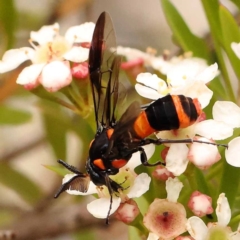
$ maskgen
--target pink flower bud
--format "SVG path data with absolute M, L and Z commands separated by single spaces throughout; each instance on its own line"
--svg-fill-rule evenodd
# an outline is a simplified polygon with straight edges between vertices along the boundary
M 161 152 L 161 157 L 163 160 L 165 162 L 167 154 L 168 154 L 169 148 L 170 147 L 165 147 Z
M 159 167 L 158 165 L 152 173 L 152 175 L 155 179 L 165 181 L 170 177 L 174 178 L 174 175 L 163 166 L 159 165 Z
M 213 213 L 212 202 L 212 198 L 198 191 L 194 191 L 196 192 L 193 192 L 188 203 L 188 206 L 190 209 L 196 216 L 201 217 L 205 216 L 205 215 Z
M 121 63 L 121 69 L 125 70 L 127 74 L 133 78 L 134 79 L 136 79 L 138 74 L 144 72 L 144 60 L 142 58 L 139 58 L 129 61 Z
M 85 79 L 88 75 L 89 74 L 88 69 L 88 63 L 86 62 L 82 62 L 84 63 L 74 63 L 72 68 L 71 69 L 71 73 L 74 78 L 79 79 Z
M 142 58 L 139 58 L 125 62 L 122 62 L 121 64 L 121 68 L 124 70 L 128 70 L 136 67 L 140 67 L 138 66 L 142 67 L 144 63 L 144 60 Z
M 38 85 L 39 87 L 39 83 L 37 80 L 36 83 L 33 83 L 25 84 L 24 87 L 26 90 L 31 90 L 37 87 Z
M 131 199 L 129 199 L 129 200 L 123 203 L 121 203 L 115 214 L 115 217 L 119 220 L 127 224 L 129 224 L 134 221 L 137 216 L 138 216 L 139 212 L 140 212 L 138 207 L 135 201 Z
M 186 212 L 184 207 L 182 204 L 175 202 L 168 201 L 167 199 L 155 199 L 153 203 L 150 206 L 144 218 L 143 222 L 149 231 L 155 234 L 161 239 L 173 239 L 173 238 L 178 236 L 184 232 L 186 231 L 186 223 L 187 221 L 186 216 Z
M 92 43 L 87 42 L 84 42 L 80 43 L 80 46 L 86 48 L 90 48 L 91 44 Z
M 198 122 L 200 122 L 206 120 L 206 113 L 204 112 L 202 112 L 198 118 Z

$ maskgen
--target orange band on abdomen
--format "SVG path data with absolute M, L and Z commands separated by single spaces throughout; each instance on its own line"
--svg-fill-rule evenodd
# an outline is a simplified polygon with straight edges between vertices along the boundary
M 197 111 L 198 116 L 200 116 L 202 114 L 202 110 L 201 105 L 197 98 L 194 98 L 193 101 L 193 103 Z
M 144 138 L 150 135 L 154 132 L 157 131 L 150 126 L 145 110 L 143 113 L 142 111 L 136 120 L 135 119 L 134 126 L 134 130 L 137 135 L 141 138 Z
M 179 128 L 184 128 L 190 126 L 192 124 L 190 120 L 190 116 L 187 115 L 184 110 L 181 102 L 178 95 L 173 95 L 171 96 L 175 106 L 179 121 Z

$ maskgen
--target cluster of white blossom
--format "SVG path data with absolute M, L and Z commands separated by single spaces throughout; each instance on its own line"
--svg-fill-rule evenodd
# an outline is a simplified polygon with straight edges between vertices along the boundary
M 226 236 L 220 238 L 236 240 L 240 238 L 239 230 L 233 233 L 227 226 L 231 217 L 231 211 L 227 199 L 223 192 L 219 197 L 216 210 L 218 222 L 206 226 L 200 217 L 213 212 L 210 196 L 194 191 L 189 202 L 189 207 L 196 216 L 188 218 L 185 208 L 182 204 L 177 202 L 178 197 L 183 185 L 176 177 L 184 173 L 189 161 L 200 169 L 207 169 L 215 163 L 220 160 L 221 156 L 217 145 L 204 144 L 195 142 L 191 144 L 167 144 L 168 149 L 165 160 L 165 168 L 167 199 L 155 199 L 150 205 L 143 219 L 143 223 L 150 232 L 148 240 L 159 239 L 194 239 L 198 240 L 211 239 L 210 236 Z M 94 28 L 94 23 L 88 23 L 69 28 L 64 37 L 59 35 L 59 26 L 56 22 L 54 25 L 42 27 L 39 31 L 30 33 L 30 42 L 32 46 L 7 51 L 0 62 L 0 74 L 13 70 L 29 59 L 33 63 L 22 70 L 17 79 L 17 83 L 22 85 L 29 90 L 36 88 L 41 84 L 48 92 L 55 92 L 70 84 L 74 77 L 84 77 L 88 75 L 86 61 L 88 60 L 89 48 Z M 138 64 L 143 64 L 166 76 L 166 81 L 154 74 L 146 72 L 138 74 L 136 78 L 137 83 L 135 87 L 137 92 L 143 97 L 155 100 L 168 94 L 185 96 L 198 99 L 203 110 L 209 103 L 214 93 L 206 85 L 220 74 L 217 63 L 208 66 L 205 60 L 193 57 L 174 57 L 166 60 L 164 56 L 157 57 L 151 53 L 145 53 L 135 49 L 118 47 L 118 54 L 124 55 L 131 68 Z M 201 141 L 210 142 L 227 139 L 232 136 L 235 128 L 240 128 L 240 109 L 235 103 L 228 101 L 217 101 L 214 105 L 212 111 L 213 119 L 200 119 L 189 127 L 172 131 L 163 131 L 156 133 L 157 138 L 166 139 L 183 139 L 190 138 Z M 139 153 L 134 153 L 127 165 L 120 169 L 119 173 L 110 177 L 115 181 L 127 186 L 116 196 L 114 195 L 110 214 L 116 213 L 117 218 L 129 224 L 134 220 L 139 213 L 137 206 L 130 199 L 139 197 L 149 190 L 151 178 L 145 173 L 137 175 L 134 171 L 135 167 L 141 164 Z M 66 191 L 70 194 L 81 195 L 98 194 L 99 198 L 88 204 L 87 209 L 92 215 L 98 218 L 106 218 L 109 209 L 110 195 L 106 186 L 98 187 L 91 182 L 88 191 L 84 193 L 70 189 Z M 229 142 L 225 152 L 226 162 L 235 167 L 240 167 L 240 136 Z M 152 156 L 155 150 L 155 145 L 144 146 L 148 159 Z M 232 43 L 231 47 L 240 59 L 240 44 Z M 63 184 L 72 178 L 75 174 L 67 174 L 63 180 Z M 178 236 L 187 231 L 192 236 Z M 159 168 L 155 171 L 164 171 Z

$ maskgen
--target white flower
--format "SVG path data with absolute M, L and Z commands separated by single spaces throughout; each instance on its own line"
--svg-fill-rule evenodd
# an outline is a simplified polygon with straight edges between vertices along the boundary
M 214 140 L 223 140 L 233 135 L 233 128 L 240 127 L 240 108 L 236 104 L 226 101 L 217 101 L 213 107 L 213 119 L 206 120 L 198 122 L 186 128 L 168 131 L 160 131 L 156 136 L 161 139 L 183 139 L 190 138 L 202 141 L 211 142 Z M 189 148 L 183 143 L 181 144 L 168 144 L 170 147 L 166 157 L 166 168 L 176 176 L 178 176 L 185 171 L 189 160 L 192 162 L 200 169 L 205 169 L 212 165 L 220 159 L 220 155 L 216 146 L 207 144 L 195 143 L 191 144 Z M 231 165 L 236 167 L 240 167 L 240 158 L 236 157 L 240 155 L 240 138 L 237 138 L 229 143 L 225 153 L 227 162 Z M 202 136 L 202 138 L 196 137 L 197 136 Z
M 141 59 L 145 62 L 143 63 L 148 66 L 149 65 L 151 60 L 153 56 L 154 55 L 144 52 L 143 52 L 137 49 L 126 47 L 118 46 L 117 48 L 117 52 L 118 54 L 123 56 L 126 57 L 127 61 L 131 62 L 137 59 Z
M 216 77 L 219 73 L 217 64 L 216 63 L 208 67 L 202 64 L 203 61 L 200 59 L 186 59 L 181 62 L 177 64 L 170 68 L 167 74 L 167 83 L 155 75 L 151 75 L 150 73 L 140 73 L 137 77 L 137 82 L 142 84 L 136 84 L 135 88 L 140 95 L 147 98 L 155 100 L 164 96 L 168 94 L 177 95 L 183 94 L 188 97 L 197 98 L 201 104 L 202 108 L 204 108 L 208 105 L 213 93 L 205 84 L 210 81 Z
M 178 178 L 172 178 L 170 177 L 166 182 L 167 199 L 172 202 L 177 202 L 177 200 L 181 191 L 181 190 L 183 186 L 182 182 L 179 181 Z
M 151 179 L 146 173 L 142 173 L 138 175 L 132 170 L 136 167 L 141 164 L 140 157 L 140 153 L 134 153 L 132 157 L 126 165 L 120 169 L 119 173 L 115 175 L 111 175 L 110 178 L 123 186 L 124 190 L 121 192 L 113 195 L 113 199 L 112 208 L 110 212 L 110 215 L 114 213 L 118 208 L 120 204 L 126 201 L 131 198 L 138 198 L 147 191 L 148 191 Z M 87 195 L 97 193 L 99 198 L 94 200 L 86 206 L 88 210 L 95 218 L 106 218 L 109 209 L 110 203 L 110 195 L 106 186 L 96 187 L 90 180 L 90 184 L 87 192 L 83 193 L 75 190 L 67 190 L 67 193 L 77 195 Z M 144 146 L 144 148 L 148 158 L 150 158 L 155 150 L 155 146 L 151 143 L 150 145 Z M 72 174 L 68 174 L 63 178 L 63 183 L 67 182 L 67 181 L 76 175 Z
M 167 73 L 167 81 L 174 87 L 181 87 L 184 85 L 188 84 L 189 81 L 202 81 L 205 83 L 207 83 L 212 80 L 219 74 L 218 67 L 217 63 L 214 64 L 207 67 L 206 60 L 198 58 L 188 58 L 174 65 Z
M 230 237 L 239 234 L 237 233 L 233 233 L 227 226 L 231 218 L 231 212 L 227 198 L 226 198 L 224 193 L 221 193 L 218 198 L 217 203 L 216 214 L 218 219 L 218 223 L 214 223 L 208 224 L 208 228 L 205 224 L 200 218 L 195 216 L 189 218 L 186 225 L 188 231 L 192 237 L 196 240 L 200 240 L 211 239 L 211 236 L 215 236 L 216 240 L 217 235 L 221 236 L 223 240 L 224 239 L 234 239 Z
M 140 73 L 137 77 L 137 82 L 141 83 L 141 84 L 137 84 L 136 83 L 135 88 L 137 91 L 141 96 L 155 100 L 164 96 L 170 93 L 170 90 L 167 85 L 165 81 L 159 78 L 156 74 L 146 73 Z M 142 84 L 146 85 L 145 86 L 141 85 Z
M 228 143 L 228 148 L 225 152 L 226 161 L 231 165 L 235 167 L 240 167 L 240 137 L 236 137 Z
M 44 26 L 38 31 L 32 31 L 30 34 L 30 42 L 33 48 L 27 47 L 16 49 L 6 51 L 0 63 L 0 73 L 3 73 L 15 69 L 22 63 L 28 60 L 32 61 L 32 65 L 23 69 L 23 71 L 18 75 L 17 83 L 23 85 L 28 89 L 36 88 L 40 83 L 49 91 L 56 91 L 70 84 L 72 79 L 71 78 L 70 65 L 66 61 L 78 63 L 85 62 L 88 58 L 89 49 L 79 45 L 82 43 L 90 42 L 92 37 L 95 24 L 91 23 L 87 23 L 77 26 L 69 28 L 64 37 L 59 35 L 59 24 L 56 23 L 48 26 Z M 78 42 L 78 46 L 72 45 Z M 63 64 L 59 64 L 62 60 Z
M 185 226 L 187 221 L 186 216 L 186 211 L 183 205 L 177 202 L 177 199 L 183 186 L 183 184 L 176 178 L 169 178 L 166 183 L 167 199 L 155 199 L 151 204 L 143 220 L 144 224 L 150 232 L 147 240 L 162 239 L 173 239 L 181 234 L 187 230 Z

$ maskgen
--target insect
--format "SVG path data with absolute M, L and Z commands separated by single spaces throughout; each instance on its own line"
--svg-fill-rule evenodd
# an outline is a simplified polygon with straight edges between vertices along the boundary
M 189 139 L 178 140 L 158 139 L 152 139 L 146 137 L 157 131 L 177 129 L 187 127 L 196 122 L 202 111 L 200 104 L 197 99 L 193 99 L 180 95 L 168 95 L 155 101 L 149 105 L 142 107 L 138 102 L 134 102 L 128 107 L 118 121 L 116 118 L 116 110 L 119 100 L 119 81 L 118 77 L 121 58 L 116 52 L 116 43 L 115 34 L 111 18 L 108 13 L 103 12 L 98 19 L 94 31 L 89 54 L 89 70 L 93 99 L 96 124 L 97 131 L 89 149 L 89 156 L 86 162 L 86 169 L 87 173 L 82 173 L 77 169 L 61 160 L 57 161 L 76 175 L 63 184 L 55 195 L 55 199 L 63 192 L 70 189 L 82 192 L 87 192 L 90 180 L 97 186 L 101 186 L 105 185 L 108 189 L 110 196 L 110 206 L 106 218 L 106 223 L 108 224 L 112 203 L 112 198 L 113 194 L 124 190 L 122 186 L 109 177 L 118 173 L 120 168 L 127 164 L 133 153 L 140 152 L 141 163 L 145 166 L 155 166 L 163 163 L 159 161 L 153 164 L 149 163 L 145 152 L 143 146 L 151 143 L 155 144 L 172 143 L 191 143 L 200 141 Z M 204 142 L 210 144 L 209 142 Z

